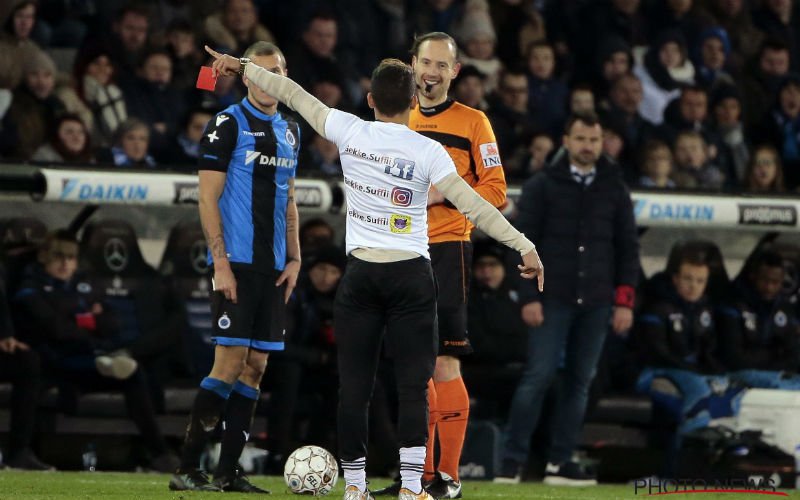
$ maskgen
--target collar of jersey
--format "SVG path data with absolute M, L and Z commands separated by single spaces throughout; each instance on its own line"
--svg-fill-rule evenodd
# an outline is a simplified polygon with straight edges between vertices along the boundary
M 245 96 L 241 102 L 242 106 L 246 109 L 257 118 L 263 120 L 271 121 L 281 115 L 276 110 L 276 114 L 270 115 L 266 114 L 260 111 L 252 105 L 249 101 Z
M 445 101 L 435 106 L 429 107 L 425 107 L 419 106 L 420 113 L 427 117 L 433 116 L 445 111 L 453 105 L 455 101 L 451 98 L 447 98 Z

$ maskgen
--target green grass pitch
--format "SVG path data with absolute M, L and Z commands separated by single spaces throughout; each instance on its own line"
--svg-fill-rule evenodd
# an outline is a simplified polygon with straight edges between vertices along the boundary
M 170 476 L 144 473 L 114 473 L 54 472 L 46 473 L 6 471 L 0 471 L 0 500 L 91 500 L 98 499 L 121 500 L 156 499 L 171 500 L 239 500 L 259 498 L 255 495 L 222 493 L 172 492 L 166 487 Z M 598 487 L 578 489 L 549 487 L 539 483 L 525 483 L 518 485 L 496 485 L 486 482 L 465 482 L 464 493 L 465 500 L 509 500 L 538 499 L 558 500 L 562 499 L 591 500 L 666 498 L 662 496 L 635 495 L 631 485 L 603 485 Z M 256 476 L 251 478 L 254 484 L 270 489 L 273 494 L 263 498 L 278 500 L 298 500 L 305 498 L 288 493 L 281 477 Z M 734 500 L 739 498 L 760 499 L 782 499 L 788 497 L 780 496 L 748 494 L 709 494 L 667 495 L 666 499 Z M 327 498 L 340 500 L 343 490 L 341 478 L 336 488 Z M 372 481 L 373 487 L 378 488 L 390 482 L 381 479 Z M 789 498 L 800 498 L 800 494 L 789 491 Z

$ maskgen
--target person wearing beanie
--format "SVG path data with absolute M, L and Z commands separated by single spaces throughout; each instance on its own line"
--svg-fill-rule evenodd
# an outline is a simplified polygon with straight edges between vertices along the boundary
M 500 72 L 503 66 L 495 52 L 497 37 L 488 8 L 488 3 L 484 0 L 470 0 L 465 7 L 465 13 L 456 31 L 456 37 L 462 50 L 459 59 L 462 65 L 471 65 L 475 67 L 486 76 L 485 88 L 487 93 L 494 91 L 497 86 Z
M 18 159 L 25 160 L 29 159 L 35 150 L 45 142 L 50 125 L 58 115 L 66 111 L 66 105 L 54 94 L 56 68 L 52 59 L 45 53 L 41 51 L 35 51 L 23 62 L 23 81 L 14 93 L 13 102 L 9 111 L 11 118 L 17 126 L 19 140 L 15 149 L 14 156 Z
M 726 31 L 719 27 L 711 27 L 706 29 L 701 33 L 699 42 L 694 48 L 693 58 L 696 71 L 696 83 L 709 89 L 713 89 L 723 84 L 730 85 L 734 84 L 733 78 L 727 70 L 729 57 L 731 50 L 730 40 Z

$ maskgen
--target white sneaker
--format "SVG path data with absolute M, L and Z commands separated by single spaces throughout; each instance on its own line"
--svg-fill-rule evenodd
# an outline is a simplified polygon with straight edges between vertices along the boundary
M 593 486 L 598 484 L 595 476 L 582 469 L 576 462 L 565 462 L 564 464 L 558 465 L 552 463 L 548 463 L 545 470 L 544 484 L 555 486 L 576 486 L 580 487 Z
M 434 500 L 434 498 L 423 488 L 419 494 L 415 493 L 407 488 L 401 488 L 398 495 L 398 500 Z
M 138 367 L 138 363 L 132 357 L 121 355 L 110 356 L 112 355 L 103 355 L 95 358 L 95 365 L 98 372 L 103 376 L 120 380 L 125 380 L 131 377 Z
M 344 493 L 343 500 L 374 500 L 372 496 L 368 490 L 362 492 L 355 486 L 351 485 L 346 488 Z

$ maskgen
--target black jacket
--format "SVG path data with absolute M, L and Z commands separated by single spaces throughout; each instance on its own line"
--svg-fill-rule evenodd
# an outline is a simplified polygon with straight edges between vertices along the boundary
M 528 329 L 521 317 L 518 293 L 507 286 L 507 278 L 501 287 L 495 290 L 474 281 L 469 295 L 468 312 L 468 328 L 470 342 L 474 350 L 473 354 L 466 359 L 465 363 L 476 364 L 484 363 L 499 366 L 509 363 L 524 363 L 527 356 Z
M 724 370 L 716 355 L 716 326 L 712 307 L 705 298 L 695 303 L 689 303 L 682 300 L 677 294 L 669 276 L 665 273 L 661 273 L 652 279 L 650 289 L 653 295 L 638 316 L 635 331 L 635 341 L 640 354 L 640 360 L 645 366 L 680 369 L 702 373 L 719 373 Z
M 794 305 L 783 297 L 779 297 L 769 302 L 760 299 L 752 288 L 740 282 L 736 285 L 737 297 L 728 304 L 719 308 L 718 320 L 719 326 L 719 339 L 721 358 L 728 369 L 735 370 L 752 369 L 789 371 L 796 372 L 800 366 L 800 326 L 796 317 Z
M 636 286 L 639 274 L 639 246 L 631 198 L 618 167 L 604 157 L 596 164 L 597 173 L 592 183 L 585 188 L 572 178 L 567 154 L 561 154 L 542 174 L 535 176 L 524 185 L 518 204 L 519 212 L 517 227 L 533 241 L 537 248 L 545 270 L 546 282 L 544 297 L 585 306 L 600 306 L 614 304 L 615 287 L 622 285 Z M 520 285 L 521 304 L 542 300 L 534 281 L 527 280 Z

